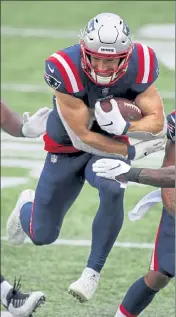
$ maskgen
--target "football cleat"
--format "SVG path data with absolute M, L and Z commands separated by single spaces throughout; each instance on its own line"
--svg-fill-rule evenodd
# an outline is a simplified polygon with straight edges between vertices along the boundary
M 7 295 L 7 307 L 5 306 L 7 310 L 11 313 L 13 317 L 31 317 L 38 307 L 45 302 L 45 297 L 43 293 L 39 291 L 35 292 L 27 293 L 22 293 L 19 291 L 21 286 L 20 281 L 21 280 L 17 281 L 15 279 L 13 288 L 11 289 Z
M 27 189 L 28 190 L 24 190 L 20 195 L 17 201 L 16 205 L 8 219 L 6 227 L 7 234 L 8 240 L 11 244 L 15 245 L 19 245 L 23 243 L 26 237 L 26 235 L 22 228 L 20 220 L 20 211 L 23 205 L 28 202 L 33 202 L 34 200 L 35 193 L 33 190 Z
M 5 311 L 1 311 L 0 314 L 1 317 L 13 317 L 9 312 Z
M 90 268 L 85 268 L 80 278 L 76 281 L 71 284 L 68 289 L 68 293 L 72 295 L 74 297 L 81 303 L 85 302 L 91 299 L 93 296 L 98 286 L 98 283 L 100 278 L 100 274 L 94 270 Z

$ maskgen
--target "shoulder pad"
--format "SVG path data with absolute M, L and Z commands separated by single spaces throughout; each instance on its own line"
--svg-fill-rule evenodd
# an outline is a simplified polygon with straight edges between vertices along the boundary
M 151 84 L 156 80 L 159 75 L 159 70 L 158 61 L 155 53 L 154 50 L 146 45 L 139 43 L 135 43 L 134 45 L 134 49 L 133 53 L 137 70 L 137 74 L 136 81 L 137 84 Z
M 44 75 L 45 80 L 49 86 L 56 89 L 57 91 L 64 92 L 71 94 L 75 94 L 78 93 L 84 89 L 78 67 L 74 62 L 72 59 L 71 54 L 68 49 L 66 53 L 64 50 L 62 50 L 50 55 L 45 62 L 45 77 Z M 72 50 L 73 52 L 74 47 L 73 45 Z

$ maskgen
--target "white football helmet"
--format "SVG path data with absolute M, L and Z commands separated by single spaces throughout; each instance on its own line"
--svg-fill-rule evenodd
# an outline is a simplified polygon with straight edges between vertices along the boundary
M 101 85 L 111 85 L 121 77 L 126 72 L 128 65 L 129 58 L 132 52 L 133 46 L 131 39 L 130 32 L 128 27 L 123 20 L 118 15 L 110 13 L 101 13 L 89 21 L 87 25 L 82 33 L 80 37 L 80 44 L 82 59 L 82 67 L 87 76 L 95 83 Z M 115 58 L 120 59 L 119 65 L 115 71 L 113 70 L 109 76 L 110 71 L 101 71 L 105 75 L 104 77 L 99 75 L 100 71 L 96 69 L 92 67 L 90 59 L 90 55 L 99 58 Z

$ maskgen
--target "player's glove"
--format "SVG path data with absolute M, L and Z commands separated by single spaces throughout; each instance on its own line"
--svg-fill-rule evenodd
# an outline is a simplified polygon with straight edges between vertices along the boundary
M 48 117 L 49 114 L 51 110 L 49 108 L 45 107 L 40 109 L 30 117 L 29 114 L 29 112 L 25 112 L 23 115 L 23 120 L 22 133 L 25 137 L 32 138 L 36 138 L 45 133 L 46 131 L 46 124 Z
M 104 158 L 98 160 L 92 165 L 92 169 L 96 174 L 98 176 L 110 179 L 112 179 L 116 180 L 116 177 L 119 175 L 126 173 L 130 170 L 131 166 L 128 164 L 120 160 L 112 159 L 108 159 Z
M 130 122 L 126 121 L 125 121 L 120 112 L 117 102 L 113 99 L 111 99 L 110 102 L 112 106 L 112 110 L 108 112 L 104 112 L 101 107 L 99 100 L 95 105 L 95 116 L 98 123 L 102 130 L 103 130 L 111 134 L 119 135 L 123 135 L 126 134 L 130 126 Z
M 155 152 L 159 151 L 164 150 L 165 140 L 165 139 L 161 138 L 163 139 L 158 139 L 147 141 L 142 141 L 134 145 L 129 145 L 128 148 L 128 154 L 127 158 L 131 160 L 135 160 L 140 159 L 149 155 Z

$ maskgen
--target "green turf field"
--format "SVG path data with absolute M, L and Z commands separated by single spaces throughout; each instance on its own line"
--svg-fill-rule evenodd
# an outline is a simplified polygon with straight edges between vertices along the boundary
M 44 68 L 44 60 L 56 50 L 74 43 L 77 41 L 76 35 L 88 20 L 97 13 L 105 11 L 113 12 L 123 16 L 131 28 L 134 38 L 138 40 L 141 27 L 152 24 L 157 25 L 166 25 L 174 23 L 174 1 L 168 1 L 55 1 L 2 1 L 1 7 L 2 11 L 1 68 L 2 97 L 17 111 L 21 113 L 25 111 L 34 111 L 43 106 L 51 106 L 51 96 L 43 78 Z M 147 271 L 152 250 L 150 245 L 146 248 L 142 248 L 142 243 L 153 244 L 159 221 L 161 204 L 154 208 L 139 222 L 130 223 L 127 214 L 143 195 L 154 189 L 150 187 L 129 186 L 126 192 L 125 201 L 125 218 L 123 228 L 117 241 L 122 243 L 120 247 L 114 247 L 103 270 L 99 288 L 94 298 L 86 304 L 79 304 L 67 294 L 67 288 L 72 281 L 77 279 L 85 266 L 91 246 L 54 245 L 42 247 L 38 247 L 28 244 L 15 248 L 10 246 L 6 241 L 2 241 L 2 273 L 12 282 L 15 276 L 23 275 L 23 290 L 44 290 L 48 301 L 35 315 L 42 317 L 65 317 L 69 316 L 82 317 L 113 317 L 117 308 L 130 284 Z M 1 236 L 5 237 L 5 226 L 7 218 L 14 206 L 20 192 L 26 188 L 35 188 L 40 168 L 45 155 L 43 151 L 41 142 L 19 140 L 3 136 L 1 169 L 2 179 L 10 182 L 9 177 L 13 177 L 17 183 L 4 186 L 1 192 L 1 223 L 2 229 Z M 67 215 L 62 230 L 60 238 L 70 240 L 91 240 L 91 224 L 98 206 L 98 195 L 96 191 L 86 184 L 76 202 Z M 174 285 L 172 281 L 167 288 L 160 292 L 153 302 L 141 316 L 147 317 L 174 317 Z M 172 94 L 174 94 L 174 71 L 167 67 L 163 57 L 159 53 L 160 75 L 156 85 L 164 98 L 164 104 L 166 113 L 172 110 L 173 106 Z M 161 160 L 157 155 L 157 159 L 146 158 L 144 164 L 159 166 Z M 163 35 L 160 41 L 162 45 L 171 48 L 173 43 Z M 138 243 L 136 247 L 125 247 L 124 242 Z M 165 55 L 170 54 L 170 49 L 165 49 Z M 141 40 L 149 40 L 143 36 Z M 168 55 L 167 61 L 173 56 Z

